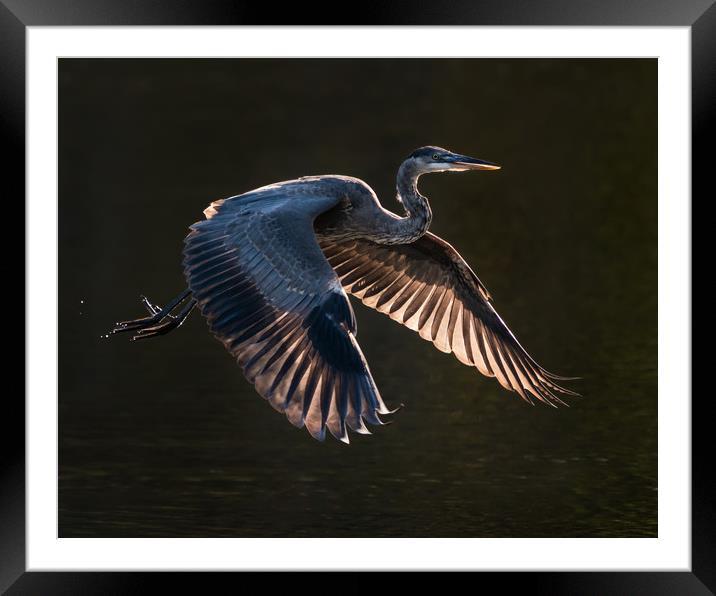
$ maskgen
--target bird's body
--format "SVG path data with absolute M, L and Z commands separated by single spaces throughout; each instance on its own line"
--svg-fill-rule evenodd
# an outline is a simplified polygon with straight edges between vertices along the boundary
M 366 423 L 382 424 L 378 414 L 389 414 L 356 339 L 357 325 L 347 293 L 419 333 L 443 352 L 453 352 L 460 361 L 498 379 L 505 388 L 518 392 L 527 402 L 534 398 L 549 404 L 563 403 L 555 393 L 573 393 L 556 385 L 556 378 L 534 362 L 495 312 L 485 287 L 451 244 L 428 232 L 433 213 L 417 187 L 418 176 L 435 171 L 499 168 L 490 163 L 452 153 L 437 147 L 424 147 L 413 153 L 399 169 L 397 181 L 398 198 L 406 212 L 403 218 L 385 209 L 369 186 L 357 178 L 332 175 L 306 177 L 270 185 L 211 204 L 204 212 L 206 219 L 192 225 L 184 246 L 184 271 L 189 289 L 163 310 L 145 301 L 151 317 L 119 324 L 114 331 L 138 330 L 136 338 L 156 336 L 179 326 L 196 304 L 208 322 L 211 331 L 235 358 L 256 390 L 296 426 L 305 426 L 314 438 L 323 439 L 326 427 L 336 437 L 348 443 L 348 428 L 367 434 Z M 187 304 L 177 317 L 169 314 L 183 301 Z

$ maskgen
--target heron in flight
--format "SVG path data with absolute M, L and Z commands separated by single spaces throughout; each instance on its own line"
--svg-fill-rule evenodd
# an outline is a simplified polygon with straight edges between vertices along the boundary
M 204 211 L 205 219 L 191 225 L 184 242 L 183 265 L 188 288 L 162 308 L 141 297 L 150 316 L 117 324 L 112 332 L 133 332 L 133 340 L 161 336 L 180 326 L 196 306 L 205 318 L 213 335 L 223 343 L 260 395 L 298 427 L 305 427 L 314 438 L 323 440 L 327 430 L 342 442 L 349 443 L 348 429 L 369 435 L 367 424 L 385 424 L 378 416 L 393 413 L 384 403 L 358 343 L 356 320 L 347 294 L 413 330 L 444 353 L 453 353 L 459 361 L 478 370 L 531 403 L 564 404 L 559 394 L 579 395 L 557 384 L 564 379 L 547 371 L 533 360 L 493 308 L 489 292 L 457 251 L 446 241 L 428 231 L 433 216 L 428 200 L 417 190 L 419 177 L 428 173 L 500 169 L 494 164 L 431 145 L 415 150 L 400 166 L 397 176 L 397 198 L 406 212 L 402 217 L 384 208 L 371 188 L 358 178 L 336 175 L 310 176 L 265 186 L 243 194 L 213 202 Z

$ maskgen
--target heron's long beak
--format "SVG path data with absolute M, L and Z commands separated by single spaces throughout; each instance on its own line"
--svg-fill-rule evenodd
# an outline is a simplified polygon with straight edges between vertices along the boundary
M 497 170 L 501 169 L 501 166 L 488 161 L 478 159 L 463 155 L 455 155 L 454 159 L 452 163 L 460 169 L 469 170 Z

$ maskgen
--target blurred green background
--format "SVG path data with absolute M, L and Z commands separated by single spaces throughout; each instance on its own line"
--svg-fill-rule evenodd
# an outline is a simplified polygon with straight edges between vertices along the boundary
M 59 536 L 205 536 L 618 537 L 657 536 L 657 65 L 654 59 L 213 59 L 60 59 L 59 64 Z M 333 173 L 357 176 L 372 186 L 386 207 L 396 210 L 394 173 L 414 148 L 430 143 L 502 164 L 499 172 L 424 177 L 420 183 L 435 213 L 432 230 L 456 246 L 491 291 L 497 309 L 526 348 L 547 370 L 584 378 L 568 385 L 583 394 L 567 408 L 532 407 L 399 325 L 355 302 L 360 342 L 387 405 L 406 404 L 392 424 L 367 437 L 354 435 L 348 448 L 329 437 L 323 445 L 292 426 L 259 397 L 196 312 L 177 333 L 135 344 L 123 336 L 104 338 L 114 321 L 142 315 L 139 292 L 162 304 L 185 287 L 181 269 L 182 239 L 210 201 L 270 183 L 305 175 Z

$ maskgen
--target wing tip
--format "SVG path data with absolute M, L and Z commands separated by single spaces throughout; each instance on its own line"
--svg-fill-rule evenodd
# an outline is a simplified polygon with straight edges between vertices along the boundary
M 344 444 L 349 445 L 351 442 L 347 424 L 343 425 L 342 432 L 334 432 L 327 423 L 322 424 L 319 428 L 305 424 L 305 420 L 302 420 L 300 424 L 291 423 L 298 428 L 305 427 L 311 437 L 324 444 L 327 434 L 331 434 L 335 439 Z M 366 420 L 371 424 L 378 426 L 386 426 L 392 424 L 394 420 L 382 420 L 377 414 L 389 415 L 397 412 L 403 408 L 405 404 L 401 404 L 398 408 L 381 412 L 377 409 L 364 419 L 363 415 L 359 415 L 359 422 L 356 426 L 356 428 L 350 427 L 353 432 L 360 435 L 372 435 L 373 433 L 365 424 Z

